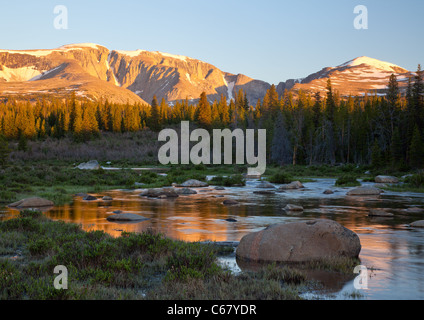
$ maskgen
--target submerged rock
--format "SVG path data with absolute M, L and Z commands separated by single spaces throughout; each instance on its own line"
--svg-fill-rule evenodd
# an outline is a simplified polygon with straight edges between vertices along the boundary
M 225 205 L 238 205 L 239 203 L 239 202 L 229 199 L 231 200 L 224 200 L 223 203 Z
M 421 221 L 417 221 L 410 224 L 412 225 L 409 226 L 419 228 L 424 228 L 424 220 L 419 220 Z
M 415 207 L 411 207 L 409 208 L 404 210 L 405 213 L 412 214 L 420 214 L 424 213 L 424 209 L 423 208 Z
M 214 188 L 215 190 L 220 191 L 225 190 L 225 188 L 220 186 L 218 186 Z
M 109 196 L 105 196 L 101 199 L 105 201 L 112 201 L 113 199 L 113 198 Z
M 378 176 L 375 178 L 375 182 L 377 183 L 390 184 L 395 184 L 399 182 L 399 179 L 395 177 L 391 176 Z
M 53 202 L 42 198 L 36 197 L 32 197 L 34 198 L 30 198 L 24 199 L 8 205 L 8 207 L 13 208 L 21 209 L 30 208 L 39 208 L 55 206 Z
M 77 193 L 73 196 L 78 197 L 85 197 L 89 195 L 86 193 Z
M 301 206 L 299 206 L 291 204 L 287 204 L 287 206 L 283 209 L 286 211 L 304 211 L 304 208 Z
M 258 190 L 260 191 L 256 191 L 252 192 L 255 194 L 264 195 L 270 195 L 275 194 L 275 192 L 270 190 Z
M 323 193 L 323 194 L 328 195 L 334 194 L 334 192 L 332 190 L 328 189 L 329 190 L 325 190 Z
M 97 200 L 97 197 L 91 196 L 92 195 L 88 195 L 84 197 L 83 200 L 88 201 L 92 201 Z
M 106 218 L 108 221 L 117 222 L 135 222 L 149 220 L 149 219 L 139 215 L 130 213 L 124 213 L 122 214 L 118 214 L 110 216 Z
M 394 214 L 388 212 L 384 209 L 371 209 L 369 215 L 367 216 L 372 217 L 394 217 Z
M 377 188 L 386 188 L 389 186 L 387 184 L 383 183 L 378 183 L 374 184 L 374 187 Z
M 238 258 L 252 261 L 285 262 L 302 262 L 311 261 L 329 258 L 344 257 L 357 258 L 361 250 L 360 240 L 357 234 L 335 222 L 336 221 L 320 219 L 306 222 L 301 222 L 282 224 L 276 224 L 269 227 L 262 231 L 249 234 L 242 238 L 236 252 Z
M 256 184 L 256 188 L 265 189 L 274 189 L 275 187 L 274 185 L 266 181 L 263 181 L 257 185 Z
M 364 187 L 355 188 L 347 193 L 348 196 L 374 196 L 379 195 L 383 192 L 380 189 L 372 187 L 368 187 L 364 186 Z

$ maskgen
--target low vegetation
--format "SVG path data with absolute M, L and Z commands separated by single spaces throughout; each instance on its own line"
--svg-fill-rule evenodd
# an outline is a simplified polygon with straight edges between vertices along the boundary
M 236 275 L 227 270 L 217 262 L 217 257 L 222 254 L 232 253 L 233 249 L 212 244 L 190 243 L 171 240 L 160 234 L 149 231 L 142 234 L 124 233 L 116 239 L 101 231 L 84 232 L 79 225 L 49 220 L 42 213 L 31 211 L 23 211 L 17 218 L 0 222 L 0 299 L 167 299 L 171 300 L 206 299 L 240 300 L 245 299 L 300 299 L 299 293 L 310 285 L 303 270 L 287 266 L 281 267 L 274 264 L 266 265 L 257 272 L 246 272 Z M 56 276 L 53 272 L 56 265 L 64 265 L 68 270 L 68 290 L 56 290 L 53 285 Z M 347 262 L 334 262 L 330 261 L 313 267 L 343 272 Z
M 400 192 L 413 192 L 424 193 L 424 172 L 420 172 L 408 176 L 404 179 L 404 183 L 396 185 L 390 185 L 384 188 L 383 189 L 391 191 Z
M 228 187 L 235 186 L 245 186 L 246 184 L 246 180 L 243 175 L 239 174 L 235 174 L 237 175 L 225 176 L 217 176 L 213 177 L 210 181 L 210 184 L 220 186 L 224 186 Z
M 34 164 L 11 165 L 0 168 L 0 203 L 10 203 L 24 198 L 38 196 L 51 200 L 57 205 L 69 203 L 75 193 L 96 193 L 106 190 L 114 189 L 149 188 L 156 188 L 170 186 L 174 183 L 182 183 L 187 180 L 192 179 L 206 181 L 207 175 L 222 174 L 229 174 L 231 177 L 221 180 L 217 179 L 215 184 L 233 185 L 240 184 L 244 185 L 243 177 L 237 173 L 241 170 L 237 167 L 224 167 L 186 166 L 170 167 L 165 176 L 152 171 L 139 171 L 127 169 L 117 170 L 84 170 L 74 169 L 74 165 L 67 165 L 32 163 Z
M 91 192 L 95 193 L 104 190 L 116 188 L 128 188 L 133 187 L 139 177 L 139 173 L 131 170 L 110 171 L 101 169 L 92 171 L 75 169 L 71 166 L 61 166 L 38 164 L 33 165 L 13 166 L 8 166 L 0 169 L 0 183 L 2 186 L 0 193 L 0 202 L 7 203 L 19 200 L 28 197 L 39 196 L 50 200 L 57 204 L 64 204 L 70 202 L 73 194 L 80 192 Z
M 335 184 L 336 186 L 347 187 L 354 187 L 359 186 L 362 184 L 357 180 L 357 176 L 349 174 L 347 174 L 342 176 L 337 179 Z
M 287 173 L 283 171 L 279 171 L 272 175 L 268 178 L 268 181 L 272 183 L 285 184 L 291 183 L 293 180 L 292 176 L 291 176 Z

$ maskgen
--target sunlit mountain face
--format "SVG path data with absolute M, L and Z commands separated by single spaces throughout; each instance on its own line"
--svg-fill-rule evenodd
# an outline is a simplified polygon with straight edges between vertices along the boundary
M 68 45 L 53 49 L 27 50 L 0 50 L 0 98 L 12 97 L 16 99 L 33 100 L 46 96 L 65 97 L 74 91 L 77 97 L 93 100 L 107 99 L 112 102 L 121 103 L 150 103 L 154 96 L 171 104 L 186 99 L 191 102 L 196 102 L 202 92 L 206 93 L 210 102 L 225 96 L 228 101 L 235 98 L 241 88 L 251 104 L 255 106 L 257 99 L 262 99 L 271 85 L 265 81 L 255 80 L 245 75 L 228 73 L 208 63 L 189 57 L 155 51 L 138 50 L 132 51 L 112 50 L 100 45 L 89 43 Z M 326 91 L 327 80 L 331 79 L 334 90 L 345 96 L 352 95 L 379 94 L 384 96 L 390 74 L 396 74 L 402 90 L 414 73 L 394 64 L 367 57 L 360 57 L 334 67 L 327 67 L 301 79 L 289 79 L 278 84 L 277 91 L 281 96 L 287 89 L 296 93 L 300 90 L 313 94 Z

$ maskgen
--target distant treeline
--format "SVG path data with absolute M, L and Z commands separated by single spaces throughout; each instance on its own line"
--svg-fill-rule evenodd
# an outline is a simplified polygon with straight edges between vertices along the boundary
M 73 95 L 66 100 L 41 100 L 34 104 L 10 100 L 6 103 L 0 104 L 0 134 L 9 139 L 42 139 L 48 136 L 60 139 L 65 136 L 71 136 L 79 143 L 96 137 L 104 131 L 115 132 L 134 132 L 149 128 L 154 131 L 185 121 L 190 121 L 201 127 L 208 129 L 220 128 L 267 129 L 267 160 L 280 164 L 296 164 L 347 163 L 366 164 L 371 163 L 375 166 L 412 167 L 423 167 L 424 147 L 424 98 L 423 73 L 419 65 L 416 76 L 410 79 L 405 92 L 401 93 L 395 74 L 390 77 L 386 95 L 369 95 L 353 97 L 341 97 L 338 92 L 334 92 L 329 79 L 326 92 L 322 95 L 318 92 L 313 96 L 300 91 L 295 96 L 289 90 L 279 97 L 274 84 L 267 92 L 264 98 L 253 105 L 247 100 L 246 95 L 241 89 L 230 102 L 222 95 L 220 100 L 210 101 L 203 92 L 198 102 L 193 105 L 187 100 L 170 105 L 163 100 L 159 103 L 155 97 L 150 106 L 138 104 L 114 104 L 107 101 L 96 102 L 79 100 Z

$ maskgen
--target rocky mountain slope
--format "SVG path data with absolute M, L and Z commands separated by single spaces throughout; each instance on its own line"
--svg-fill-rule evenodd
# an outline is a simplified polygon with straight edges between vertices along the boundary
M 185 99 L 194 100 L 198 99 L 203 91 L 207 93 L 209 100 L 219 99 L 222 93 L 228 99 L 233 98 L 239 89 L 244 89 L 250 102 L 263 97 L 270 85 L 264 81 L 255 80 L 243 75 L 234 75 L 222 71 L 210 64 L 192 58 L 159 52 L 150 52 L 142 50 L 130 51 L 124 51 L 110 50 L 102 46 L 94 44 L 77 44 L 64 46 L 51 50 L 28 50 L 22 51 L 0 50 L 0 96 L 23 96 L 28 98 L 36 94 L 53 94 L 65 96 L 71 91 L 76 91 L 77 95 L 94 99 L 103 97 L 116 102 L 151 102 L 155 94 L 160 101 L 163 97 L 170 103 Z
M 34 99 L 44 95 L 49 96 L 64 97 L 74 90 L 77 96 L 97 100 L 101 98 L 120 103 L 150 103 L 155 94 L 159 101 L 163 98 L 171 104 L 179 100 L 188 99 L 195 102 L 202 92 L 206 92 L 209 100 L 219 99 L 222 94 L 229 100 L 235 96 L 240 88 L 244 90 L 250 103 L 254 106 L 258 99 L 262 99 L 271 85 L 266 82 L 252 79 L 242 74 L 235 75 L 223 71 L 208 63 L 188 57 L 160 52 L 151 52 L 143 50 L 130 51 L 112 50 L 97 44 L 82 44 L 66 45 L 56 49 L 46 50 L 0 50 L 0 99 L 12 96 L 19 99 Z M 403 86 L 413 73 L 396 65 L 366 57 L 360 57 L 338 66 L 325 68 L 302 79 L 282 81 L 276 88 L 281 95 L 287 89 L 296 92 L 301 89 L 312 94 L 319 91 L 325 94 L 327 79 L 331 78 L 334 89 L 339 91 L 342 95 L 361 95 L 374 92 L 384 94 L 390 74 L 395 73 Z

